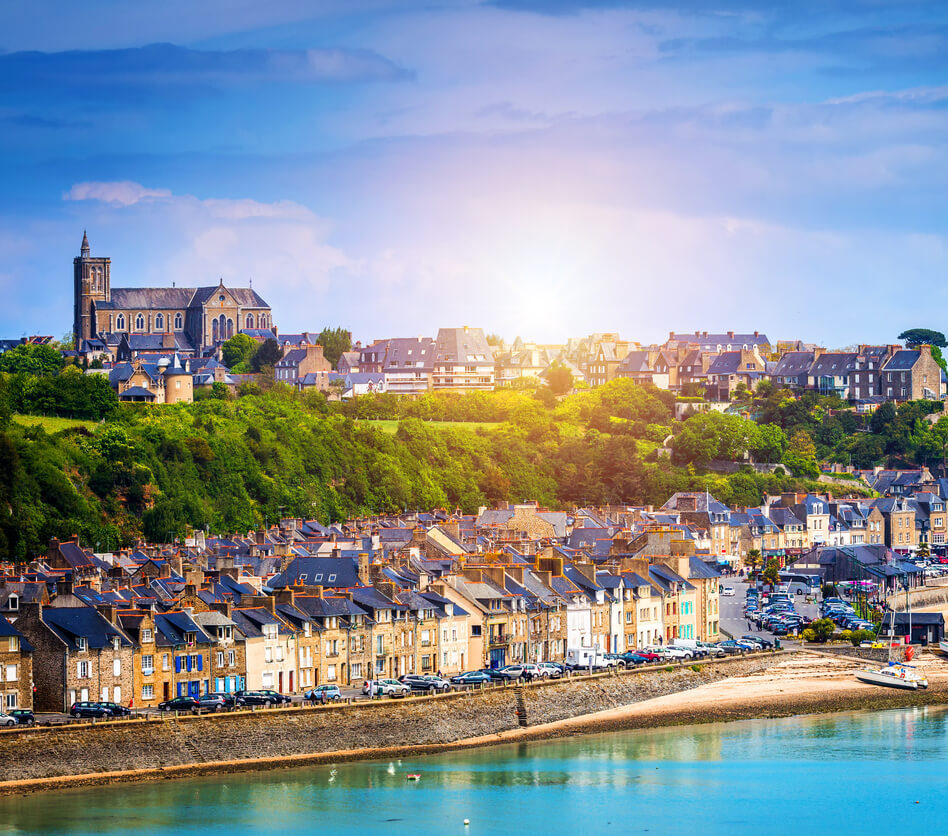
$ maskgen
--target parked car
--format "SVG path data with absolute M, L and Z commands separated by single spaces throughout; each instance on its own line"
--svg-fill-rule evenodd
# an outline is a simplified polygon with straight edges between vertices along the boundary
M 734 655 L 744 653 L 746 652 L 746 648 L 733 640 L 726 640 L 717 643 L 717 647 L 724 651 L 727 655 Z
M 178 696 L 159 703 L 158 708 L 161 711 L 191 711 L 199 707 L 198 700 L 193 697 L 187 696 Z
M 411 689 L 408 685 L 391 678 L 376 680 L 370 680 L 365 683 L 363 687 L 363 693 L 374 696 L 378 695 L 394 697 L 403 697 L 410 693 Z M 337 687 L 335 700 L 342 698 Z
M 479 670 L 465 672 L 451 677 L 450 681 L 453 685 L 458 686 L 478 685 L 491 682 L 491 678 L 486 672 Z
M 104 701 L 104 702 L 97 703 L 107 710 L 109 715 L 113 717 L 128 716 L 132 713 L 129 708 L 116 703 Z
M 542 679 L 544 676 L 543 671 L 535 664 L 526 664 L 522 666 L 524 671 L 524 676 L 529 682 L 537 679 Z
M 17 725 L 16 719 L 8 714 L 0 711 L 0 726 L 5 727 L 12 727 Z
M 321 702 L 324 693 L 326 702 L 337 702 L 342 699 L 342 695 L 338 685 L 334 684 L 323 684 L 306 691 L 303 696 L 305 701 L 314 702 Z
M 654 663 L 662 661 L 664 657 L 660 654 L 650 649 L 645 649 L 643 650 L 639 650 L 633 651 L 634 654 L 644 659 L 649 663 Z
M 446 691 L 450 689 L 451 683 L 447 680 L 433 675 L 421 674 L 407 674 L 400 678 L 400 683 L 406 685 L 413 691 L 432 693 L 439 691 Z
M 203 700 L 211 697 L 218 698 L 222 701 L 222 707 L 231 709 L 236 708 L 238 704 L 236 696 L 234 693 L 221 692 L 210 692 L 199 699 Z
M 239 703 L 243 705 L 256 706 L 269 706 L 288 704 L 292 702 L 291 698 L 276 691 L 269 689 L 262 689 L 260 690 L 250 690 L 238 691 L 236 695 Z
M 688 648 L 672 644 L 664 647 L 664 651 L 666 654 L 666 658 L 677 660 L 693 659 L 695 655 L 694 651 Z
M 31 726 L 35 725 L 35 716 L 33 711 L 28 709 L 14 709 L 7 712 L 7 714 L 15 719 L 18 725 L 22 725 Z
M 498 681 L 514 681 L 519 678 L 519 674 L 515 674 L 511 672 L 506 668 L 486 668 L 482 671 L 489 676 L 491 680 Z
M 197 697 L 198 705 L 202 710 L 219 711 L 224 709 L 226 705 L 224 697 L 217 694 L 209 693 Z
M 550 678 L 554 679 L 562 677 L 564 670 L 563 666 L 552 662 L 540 662 L 537 667 L 541 670 L 541 675 L 545 678 Z
M 98 702 L 84 701 L 74 703 L 70 708 L 69 713 L 72 717 L 104 718 L 111 716 L 109 710 L 100 705 Z
M 735 595 L 735 591 L 734 587 L 728 586 L 724 586 L 721 591 L 722 596 L 730 597 Z

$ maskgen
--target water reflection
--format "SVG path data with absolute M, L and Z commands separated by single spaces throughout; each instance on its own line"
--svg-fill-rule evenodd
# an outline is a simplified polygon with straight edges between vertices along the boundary
M 759 806 L 741 799 L 768 798 L 767 832 L 876 833 L 879 824 L 871 809 L 902 809 L 912 802 L 903 788 L 925 786 L 925 800 L 943 798 L 948 780 L 930 766 L 948 755 L 948 709 L 922 708 L 892 711 L 623 732 L 467 751 L 397 763 L 385 761 L 69 791 L 0 801 L 0 832 L 212 834 L 336 831 L 347 833 L 423 834 L 456 831 L 469 834 L 509 833 L 514 819 L 518 834 L 576 832 L 586 834 L 647 829 L 651 833 L 680 833 L 685 823 L 699 825 L 702 833 L 760 832 Z M 911 824 L 916 831 L 930 820 L 932 833 L 940 832 L 937 802 L 911 807 Z M 408 783 L 406 776 L 417 771 L 422 780 Z M 866 787 L 872 787 L 872 804 L 866 804 Z M 462 830 L 463 818 L 472 819 L 471 829 Z

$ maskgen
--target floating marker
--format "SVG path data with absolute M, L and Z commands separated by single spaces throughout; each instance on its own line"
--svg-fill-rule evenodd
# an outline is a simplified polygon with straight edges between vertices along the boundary
M 469 826 L 470 822 L 469 819 L 465 819 L 463 823 L 464 823 L 464 826 Z

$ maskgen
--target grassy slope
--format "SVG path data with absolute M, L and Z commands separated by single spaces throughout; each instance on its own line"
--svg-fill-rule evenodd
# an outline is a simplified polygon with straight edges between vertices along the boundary
M 424 424 L 431 427 L 444 427 L 460 429 L 476 430 L 482 428 L 490 431 L 498 428 L 501 423 L 489 422 L 455 421 L 429 421 Z M 360 419 L 360 422 L 372 425 L 393 436 L 398 430 L 399 420 L 391 420 Z
M 18 414 L 13 416 L 14 421 L 24 426 L 42 426 L 47 433 L 53 433 L 82 426 L 90 430 L 97 426 L 97 422 L 89 420 L 83 420 L 49 416 L 21 415 Z

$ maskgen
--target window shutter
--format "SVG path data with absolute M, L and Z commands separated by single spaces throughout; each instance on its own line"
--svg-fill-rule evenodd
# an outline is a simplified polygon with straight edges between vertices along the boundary
M 192 670 L 192 657 L 189 653 L 186 658 L 187 660 L 186 670 L 189 672 L 193 671 Z
M 182 669 L 181 662 L 181 657 L 175 657 L 175 672 L 180 673 Z
M 202 654 L 197 656 L 197 670 L 202 672 L 203 668 L 203 656 Z

